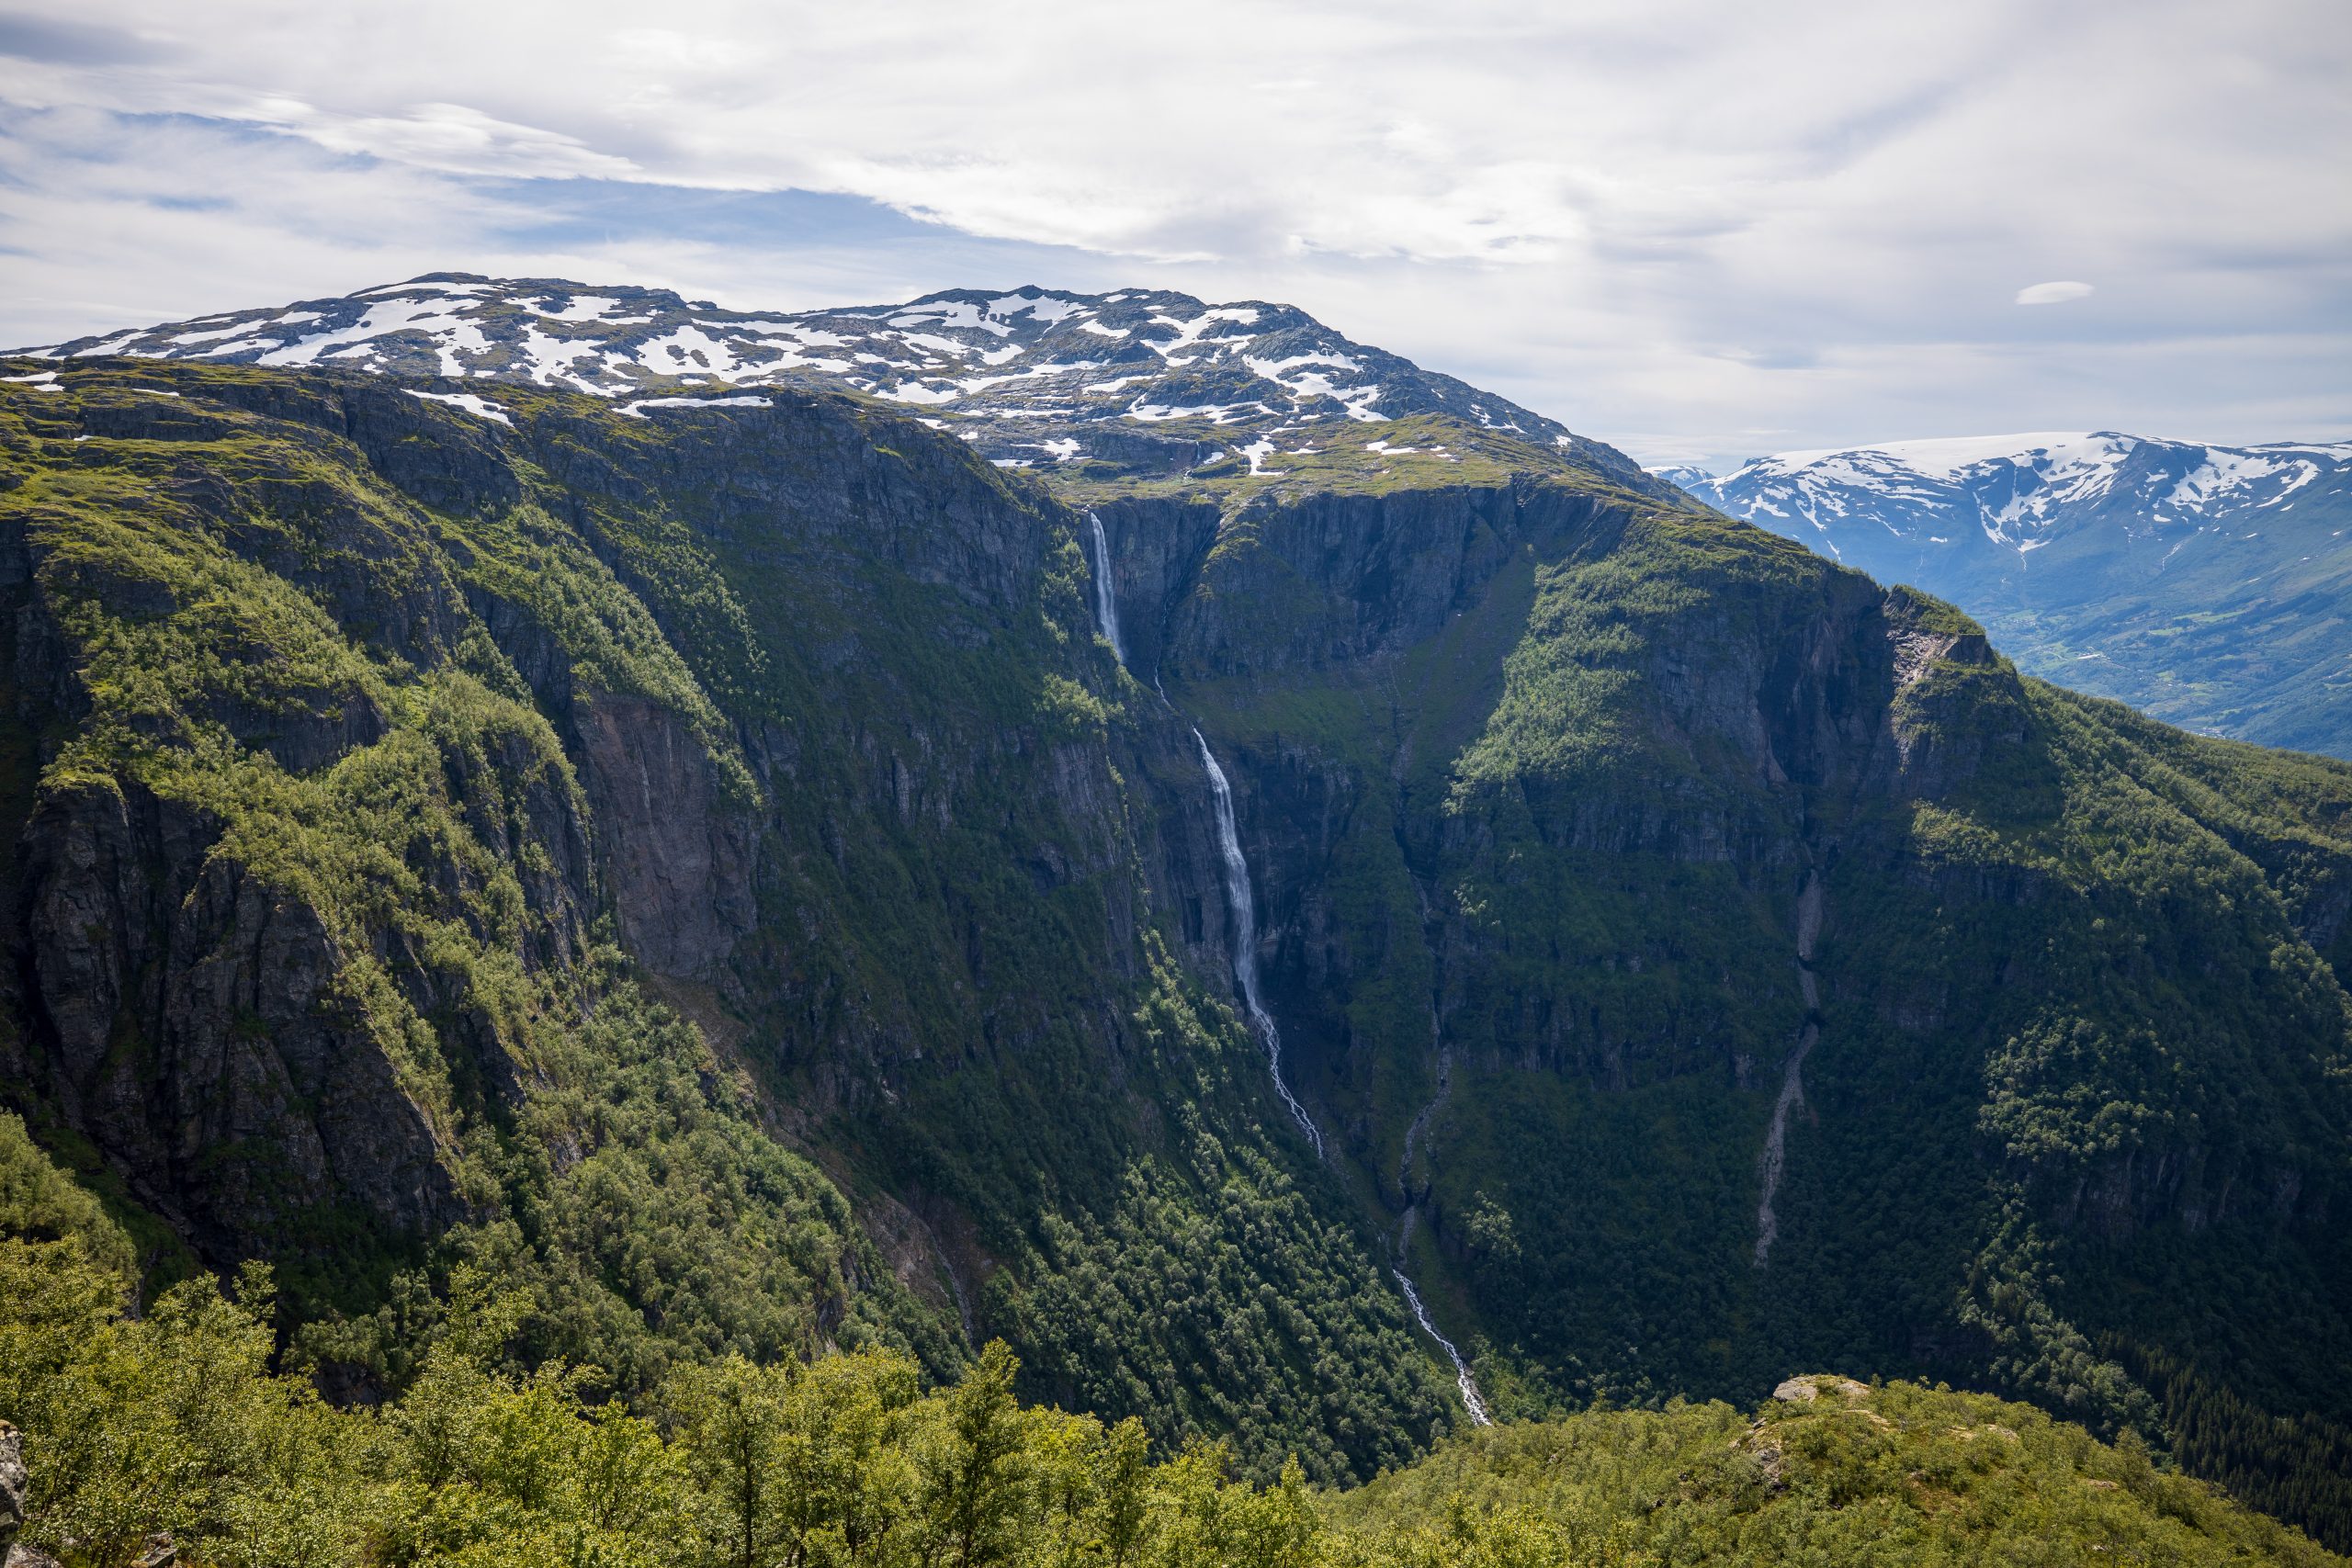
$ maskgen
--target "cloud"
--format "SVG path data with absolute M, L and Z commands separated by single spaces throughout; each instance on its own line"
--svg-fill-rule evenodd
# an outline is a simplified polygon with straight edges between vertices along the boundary
M 625 179 L 642 173 L 631 160 L 594 151 L 573 136 L 501 120 L 460 104 L 428 103 L 412 106 L 397 115 L 336 116 L 321 114 L 299 103 L 284 106 L 272 128 L 304 137 L 331 151 L 366 154 L 389 163 L 446 173 L 564 178 L 593 176 Z
M 19 15 L 0 15 L 0 54 L 22 60 L 82 65 L 124 63 L 159 59 L 164 52 L 143 38 L 118 29 L 86 24 L 74 19 Z
M 2352 424 L 2352 388 L 2296 346 L 2352 333 L 2352 195 L 2339 175 L 2352 136 L 2352 27 L 2336 0 L 2154 1 L 2051 8 L 2025 0 L 1919 8 L 1808 0 L 1770 7 L 1591 0 L 1568 8 L 1466 0 L 1439 15 L 1412 0 L 1196 0 L 1179 10 L 980 0 L 868 6 L 729 0 L 649 16 L 634 0 L 359 0 L 338 7 L 227 0 L 42 0 L 18 7 L 0 157 L 23 188 L 0 188 L 0 338 L 54 335 L 77 301 L 178 298 L 209 310 L 382 280 L 387 265 L 493 270 L 662 265 L 689 293 L 784 305 L 820 254 L 848 298 L 887 299 L 887 283 L 1134 282 L 1225 297 L 1291 298 L 1354 335 L 1476 378 L 1587 429 L 1738 457 L 1763 416 L 1802 446 L 2007 425 L 2009 407 L 2060 399 L 2060 423 L 2114 427 L 2185 418 L 2209 434 L 2326 434 Z M 2102 277 L 2098 310 L 2021 313 L 2005 304 L 2015 277 Z M 2267 384 L 2259 404 L 2229 400 L 2219 388 Z M 87 152 L 44 152 L 70 126 Z M 2210 356 L 2254 355 L 2243 378 Z
M 639 282 L 751 308 L 895 301 L 965 276 L 1031 278 L 1108 288 L 1130 276 L 1131 266 L 1086 254 L 968 237 L 853 197 L 694 189 L 590 178 L 451 178 L 425 170 L 326 150 L 308 140 L 199 118 L 59 110 L 0 113 L 0 346 L 20 346 L 256 303 L 325 297 L 440 269 Z
M 2067 280 L 2055 280 L 2030 285 L 2019 290 L 2014 299 L 2017 305 L 2032 306 L 2064 303 L 2086 298 L 2094 292 L 2094 286 L 2086 282 Z

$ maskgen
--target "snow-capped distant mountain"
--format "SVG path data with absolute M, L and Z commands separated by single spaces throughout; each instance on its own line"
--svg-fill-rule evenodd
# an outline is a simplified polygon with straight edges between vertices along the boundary
M 1917 543 L 1967 548 L 1979 541 L 2022 557 L 2079 526 L 2117 527 L 2134 536 L 2166 536 L 2177 547 L 2199 531 L 2275 509 L 2341 497 L 2352 483 L 2352 442 L 2230 447 L 2095 432 L 1914 441 L 1838 450 L 1786 453 L 1757 459 L 1719 479 L 1684 471 L 1666 477 L 1724 511 L 1842 552 L 1860 527 Z
M 1713 482 L 1715 476 L 1707 470 L 1690 465 L 1667 465 L 1649 468 L 1645 470 L 1654 477 L 1695 494 L 1697 487 Z
M 2070 685 L 2130 701 L 2174 722 L 2270 743 L 2352 756 L 2352 441 L 2227 446 L 2088 431 L 1915 441 L 1759 457 L 1720 478 L 1683 470 L 1666 477 L 1721 510 L 1807 543 L 1886 581 L 1909 581 L 1978 615 L 2020 666 Z
M 729 310 L 655 288 L 435 274 L 343 297 L 214 315 L 28 351 L 40 356 L 130 355 L 352 368 L 408 376 L 530 383 L 624 399 L 699 385 L 841 384 L 948 423 L 997 462 L 1025 467 L 1093 457 L 1128 467 L 1189 468 L 1215 454 L 1264 454 L 1314 427 L 1441 413 L 1477 429 L 1561 450 L 1630 482 L 1646 483 L 1628 458 L 1531 411 L 1339 334 L 1293 307 L 1257 301 L 1211 305 L 1178 292 L 1135 290 L 1082 296 L 1029 287 L 1007 292 L 952 289 L 902 304 L 779 312 Z

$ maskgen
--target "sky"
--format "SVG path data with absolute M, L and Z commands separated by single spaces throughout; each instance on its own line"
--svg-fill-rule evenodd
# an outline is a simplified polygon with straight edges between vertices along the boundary
M 1723 468 L 1763 452 L 1929 436 L 2075 428 L 2232 442 L 2352 436 L 2352 6 L 2342 0 L 1947 0 L 1941 4 L 1597 0 L 1558 5 L 1189 0 L 1182 6 L 1014 3 L 417 0 L 0 0 L 0 344 L 24 345 L 449 271 L 653 285 L 746 310 L 894 301 L 945 287 L 1154 288 L 1295 303 L 1341 332 L 1501 393 L 1642 458 Z

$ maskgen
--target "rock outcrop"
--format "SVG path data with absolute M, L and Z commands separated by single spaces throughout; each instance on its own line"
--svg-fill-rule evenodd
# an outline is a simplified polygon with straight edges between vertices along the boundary
M 22 1434 L 6 1420 L 0 1420 L 0 1568 L 59 1568 L 56 1559 L 41 1550 L 24 1543 L 18 1539 L 28 1522 L 29 1476 L 22 1456 Z

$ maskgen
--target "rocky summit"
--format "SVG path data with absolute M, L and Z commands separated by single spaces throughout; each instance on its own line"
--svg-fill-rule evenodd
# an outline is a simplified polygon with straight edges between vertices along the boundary
M 660 289 L 439 273 L 339 298 L 222 314 L 29 351 L 39 356 L 197 358 L 277 367 L 321 366 L 458 380 L 517 381 L 615 398 L 632 410 L 683 386 L 841 385 L 910 408 L 1010 467 L 1076 465 L 1114 473 L 1268 472 L 1334 449 L 1453 460 L 1498 441 L 1566 449 L 1639 485 L 1639 469 L 1611 449 L 1581 440 L 1555 422 L 1386 352 L 1354 343 L 1291 306 L 1255 301 L 1216 304 L 1159 289 L 1080 295 L 1038 288 L 941 291 L 903 304 L 791 311 L 732 311 Z M 1452 452 L 1442 440 L 1417 449 L 1401 422 L 1437 414 L 1464 427 Z

